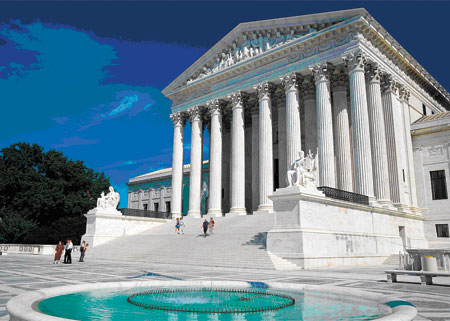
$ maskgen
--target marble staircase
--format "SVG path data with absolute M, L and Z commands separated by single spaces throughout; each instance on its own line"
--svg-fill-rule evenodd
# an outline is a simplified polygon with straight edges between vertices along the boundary
M 203 219 L 186 216 L 184 220 L 186 225 L 184 235 L 174 233 L 175 220 L 151 229 L 137 235 L 125 236 L 118 239 L 91 249 L 88 255 L 97 259 L 109 259 L 129 261 L 140 261 L 145 262 L 178 264 L 197 266 L 225 267 L 274 270 L 275 268 L 269 255 L 266 250 L 266 242 L 267 232 L 274 226 L 274 214 L 265 214 L 215 218 L 216 224 L 213 233 L 205 238 L 201 227 Z

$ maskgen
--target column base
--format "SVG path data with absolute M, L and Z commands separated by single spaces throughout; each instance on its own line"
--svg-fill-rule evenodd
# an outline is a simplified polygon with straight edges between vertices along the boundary
M 179 212 L 171 212 L 172 218 L 180 217 L 183 216 L 183 213 Z
M 422 214 L 422 210 L 418 207 L 412 206 L 411 205 L 410 210 L 413 214 L 420 215 Z
M 402 212 L 404 212 L 409 213 L 410 211 L 410 207 L 408 205 L 400 203 L 397 203 L 393 204 L 396 209 Z
M 221 209 L 209 209 L 206 215 L 208 215 L 216 217 L 222 217 L 223 215 L 223 213 Z
M 260 204 L 257 210 L 253 212 L 254 215 L 257 214 L 274 213 L 273 206 L 273 204 Z
M 231 208 L 229 213 L 225 214 L 228 215 L 238 215 L 242 216 L 247 215 L 246 209 L 245 208 L 241 208 L 235 207 L 233 208 Z
M 193 211 L 188 211 L 187 215 L 191 217 L 197 218 L 201 218 L 202 216 L 200 211 L 196 210 L 191 210 Z

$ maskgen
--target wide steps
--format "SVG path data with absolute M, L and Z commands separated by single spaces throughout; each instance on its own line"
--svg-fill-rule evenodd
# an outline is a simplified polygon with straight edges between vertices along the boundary
M 185 234 L 175 234 L 175 220 L 146 231 L 140 234 L 131 236 L 125 236 L 100 246 L 91 249 L 89 255 L 98 259 L 131 260 L 135 261 L 168 264 L 198 265 L 216 267 L 237 267 L 253 269 L 274 269 L 274 266 L 266 250 L 266 242 L 267 232 L 273 227 L 274 219 L 273 214 L 239 216 L 215 218 L 216 225 L 212 234 L 205 238 L 201 227 L 203 220 L 199 218 L 185 217 Z

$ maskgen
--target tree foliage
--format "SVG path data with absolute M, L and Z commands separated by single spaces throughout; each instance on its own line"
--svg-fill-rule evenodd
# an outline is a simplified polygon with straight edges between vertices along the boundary
M 96 197 L 110 185 L 109 178 L 102 173 L 95 172 L 84 165 L 82 161 L 74 161 L 69 159 L 60 152 L 52 150 L 44 152 L 43 148 L 35 144 L 17 143 L 0 150 L 0 242 L 7 243 L 37 243 L 44 244 L 53 243 L 70 237 L 74 242 L 78 242 L 85 229 L 85 213 L 96 206 Z

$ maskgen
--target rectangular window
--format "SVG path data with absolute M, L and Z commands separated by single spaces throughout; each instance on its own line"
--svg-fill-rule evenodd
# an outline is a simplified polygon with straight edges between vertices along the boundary
M 148 209 L 148 204 L 143 204 L 143 209 L 146 210 Z
M 166 203 L 166 213 L 170 213 L 171 211 L 171 203 L 172 202 L 168 201 Z
M 154 211 L 158 212 L 159 210 L 159 203 L 154 203 Z
M 448 224 L 436 224 L 436 229 L 437 237 L 444 237 L 448 238 L 449 236 L 449 228 Z
M 447 193 L 446 183 L 445 170 L 439 170 L 437 171 L 430 171 L 431 184 L 432 194 L 432 199 L 435 200 L 446 199 L 448 198 Z
M 427 114 L 427 112 L 425 104 L 422 104 L 423 111 L 423 115 L 426 116 Z

